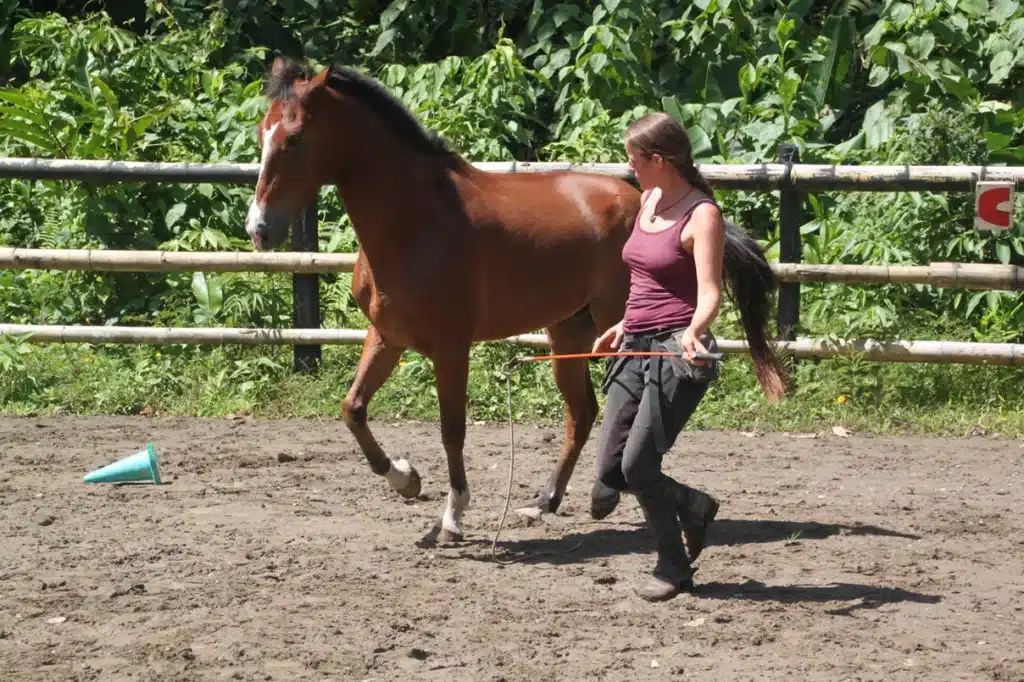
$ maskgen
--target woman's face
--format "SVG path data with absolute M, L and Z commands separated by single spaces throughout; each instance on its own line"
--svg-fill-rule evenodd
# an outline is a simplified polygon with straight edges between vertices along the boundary
M 643 190 L 648 190 L 658 185 L 662 172 L 663 161 L 659 155 L 655 154 L 646 159 L 642 153 L 627 144 L 625 148 L 627 153 L 628 165 Z

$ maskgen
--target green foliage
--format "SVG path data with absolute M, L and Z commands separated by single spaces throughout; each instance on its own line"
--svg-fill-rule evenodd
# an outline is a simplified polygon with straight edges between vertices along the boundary
M 432 3 L 366 0 L 126 0 L 107 14 L 86 3 L 65 3 L 60 14 L 35 11 L 37 3 L 0 2 L 0 150 L 4 155 L 154 161 L 252 162 L 258 157 L 254 128 L 262 112 L 262 62 L 270 47 L 305 56 L 319 67 L 331 60 L 358 66 L 381 79 L 422 119 L 473 161 L 540 160 L 623 162 L 623 128 L 650 110 L 667 110 L 688 126 L 698 161 L 714 163 L 775 162 L 780 142 L 797 143 L 804 163 L 933 164 L 1024 163 L 1024 12 L 1016 0 L 921 1 L 859 0 L 756 2 L 752 0 L 562 0 L 442 0 Z M 288 349 L 149 349 L 114 347 L 44 350 L 10 339 L 0 346 L 0 403 L 130 411 L 177 396 L 205 412 L 240 405 L 272 405 L 284 390 L 304 390 L 289 374 Z M 0 244 L 29 247 L 191 250 L 249 250 L 242 224 L 252 188 L 223 185 L 122 184 L 6 180 L 0 183 Z M 26 270 L 0 272 L 3 321 L 30 323 L 235 326 L 291 325 L 291 279 L 288 275 L 235 273 L 94 273 Z M 940 260 L 1024 264 L 1024 233 L 1017 224 L 1008 234 L 977 233 L 972 227 L 973 198 L 969 193 L 821 193 L 807 197 L 802 258 L 815 263 L 921 264 Z M 802 286 L 802 333 L 854 337 L 1022 341 L 1024 298 L 1009 292 L 973 292 L 922 286 Z M 836 362 L 801 366 L 802 380 L 823 388 L 800 401 L 815 401 L 830 391 L 885 405 L 947 400 L 974 376 L 966 370 Z M 380 399 L 396 414 L 428 414 L 433 400 L 430 363 L 410 354 Z M 778 194 L 727 191 L 719 195 L 728 214 L 777 253 Z M 503 414 L 505 346 L 475 349 L 471 410 L 490 419 Z M 518 415 L 553 416 L 561 409 L 548 366 L 530 366 L 516 370 Z M 325 326 L 359 328 L 367 324 L 351 296 L 349 274 L 321 278 Z M 320 200 L 320 250 L 351 252 L 359 247 L 338 197 L 326 189 Z M 759 399 L 745 361 L 738 361 L 709 409 L 740 415 Z M 333 411 L 359 350 L 332 348 L 328 362 L 340 363 L 332 396 L 308 395 L 307 408 Z M 58 382 L 72 375 L 83 385 L 117 375 L 93 397 L 60 393 Z M 718 334 L 736 338 L 740 331 L 733 312 L 726 309 Z M 1013 393 L 994 373 L 978 391 Z

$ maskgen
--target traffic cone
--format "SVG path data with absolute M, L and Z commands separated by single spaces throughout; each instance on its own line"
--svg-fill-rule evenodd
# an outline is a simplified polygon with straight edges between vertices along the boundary
M 150 481 L 157 485 L 161 483 L 159 467 L 154 445 L 150 442 L 145 449 L 88 473 L 84 478 L 85 483 L 113 483 Z

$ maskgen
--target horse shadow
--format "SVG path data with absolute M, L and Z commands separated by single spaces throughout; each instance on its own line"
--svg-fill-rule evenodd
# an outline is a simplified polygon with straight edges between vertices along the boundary
M 611 528 L 603 527 L 593 531 L 567 534 L 559 537 L 500 541 L 497 548 L 506 554 L 516 558 L 517 563 L 563 565 L 633 554 L 647 554 L 653 552 L 653 540 L 644 523 L 626 523 Z M 866 535 L 920 540 L 920 536 L 867 524 L 829 524 L 807 521 L 791 521 L 748 519 L 717 519 L 709 529 L 705 547 L 723 546 L 826 539 L 838 535 L 851 536 Z M 478 555 L 464 555 L 464 558 L 490 559 L 490 552 Z

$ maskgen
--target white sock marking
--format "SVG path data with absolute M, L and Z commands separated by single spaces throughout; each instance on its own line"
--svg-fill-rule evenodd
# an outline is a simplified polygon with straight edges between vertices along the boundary
M 470 493 L 468 488 L 461 494 L 457 493 L 454 489 L 450 489 L 445 510 L 442 519 L 442 529 L 461 535 L 461 520 L 463 512 L 469 507 L 470 499 Z
M 385 475 L 385 477 L 392 489 L 398 491 L 404 489 L 409 483 L 411 479 L 411 467 L 405 459 L 391 460 L 391 467 Z

